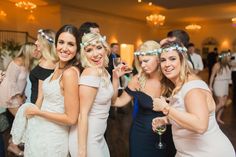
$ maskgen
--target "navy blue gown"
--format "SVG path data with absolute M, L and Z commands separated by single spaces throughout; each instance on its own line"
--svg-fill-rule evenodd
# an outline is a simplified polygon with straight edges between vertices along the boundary
M 124 90 L 131 96 L 132 96 L 137 99 L 138 105 L 138 110 L 136 115 L 134 119 L 133 120 L 130 131 L 130 137 L 129 141 L 130 147 L 130 157 L 174 157 L 176 152 L 173 141 L 172 136 L 171 130 L 171 126 L 168 125 L 167 128 L 166 132 L 162 135 L 162 141 L 166 144 L 166 148 L 161 150 L 156 148 L 154 144 L 159 141 L 157 133 L 154 133 L 152 129 L 152 119 L 156 117 L 160 117 L 164 116 L 162 112 L 156 112 L 152 110 L 153 106 L 153 102 L 152 98 L 148 95 L 140 91 L 134 91 L 130 90 L 128 87 Z

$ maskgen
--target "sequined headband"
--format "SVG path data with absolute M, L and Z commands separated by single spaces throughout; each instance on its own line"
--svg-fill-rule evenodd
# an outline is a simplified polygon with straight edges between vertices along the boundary
M 95 40 L 91 41 L 85 42 L 80 43 L 80 47 L 85 47 L 89 45 L 95 45 L 97 41 Z M 106 36 L 102 36 L 104 37 L 101 37 L 97 40 L 100 42 L 105 43 L 106 39 Z
M 141 56 L 150 55 L 150 56 L 154 55 L 158 55 L 159 51 L 158 53 L 159 49 L 153 49 L 155 50 L 143 51 L 138 51 L 134 52 L 134 55 L 137 56 Z
M 176 50 L 179 52 L 183 53 L 187 52 L 187 47 L 186 49 L 183 45 L 183 47 L 176 44 L 177 45 L 174 45 L 170 47 L 164 48 L 160 48 L 158 51 L 158 53 L 167 52 L 171 51 Z
M 43 32 L 43 29 L 39 29 L 41 30 L 38 30 L 38 33 L 49 42 L 52 43 L 54 43 L 54 40 L 46 34 Z

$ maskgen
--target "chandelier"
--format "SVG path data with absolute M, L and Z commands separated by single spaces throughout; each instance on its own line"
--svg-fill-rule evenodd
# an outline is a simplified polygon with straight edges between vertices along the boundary
M 201 29 L 201 26 L 196 24 L 191 24 L 189 25 L 188 25 L 184 28 L 191 31 L 196 31 Z
M 32 2 L 28 1 L 19 1 L 15 3 L 16 7 L 22 8 L 26 10 L 32 10 L 36 8 L 38 6 Z
M 164 16 L 160 14 L 152 14 L 148 16 L 146 16 L 146 19 L 147 23 L 153 26 L 160 26 L 164 25 L 165 20 L 165 16 Z
M 232 26 L 236 27 L 236 17 L 235 17 L 233 18 L 232 19 Z

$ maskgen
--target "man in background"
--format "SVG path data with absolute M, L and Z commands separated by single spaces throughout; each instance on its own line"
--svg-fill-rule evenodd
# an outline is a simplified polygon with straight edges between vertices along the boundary
M 207 58 L 208 73 L 208 77 L 209 75 L 208 79 L 209 81 L 212 71 L 212 69 L 214 65 L 217 61 L 218 55 L 218 49 L 215 47 L 213 51 L 208 53 Z
M 196 53 L 195 49 L 195 45 L 193 43 L 189 43 L 187 47 L 188 49 L 188 53 L 193 63 L 194 70 L 195 74 L 197 74 L 201 71 L 202 71 L 204 67 L 203 63 L 202 58 L 199 54 Z

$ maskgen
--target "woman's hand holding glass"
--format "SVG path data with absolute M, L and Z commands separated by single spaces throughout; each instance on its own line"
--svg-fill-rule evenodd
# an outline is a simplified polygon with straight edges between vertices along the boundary
M 167 107 L 169 107 L 169 105 L 166 101 L 166 98 L 165 97 L 162 97 L 158 98 L 154 98 L 153 101 L 153 110 L 156 111 L 162 111 Z
M 125 62 L 120 62 L 120 64 L 115 67 L 114 66 L 113 73 L 113 78 L 117 78 L 117 79 L 124 75 L 132 72 L 132 69 L 130 68 L 129 67 Z
M 158 118 L 154 118 L 152 122 L 152 127 L 153 131 L 157 133 L 159 136 L 159 143 L 158 141 L 155 145 L 157 149 L 164 149 L 165 147 L 165 145 L 166 144 L 162 143 L 161 136 L 166 130 L 166 125 L 168 122 L 167 117 L 156 117 Z

